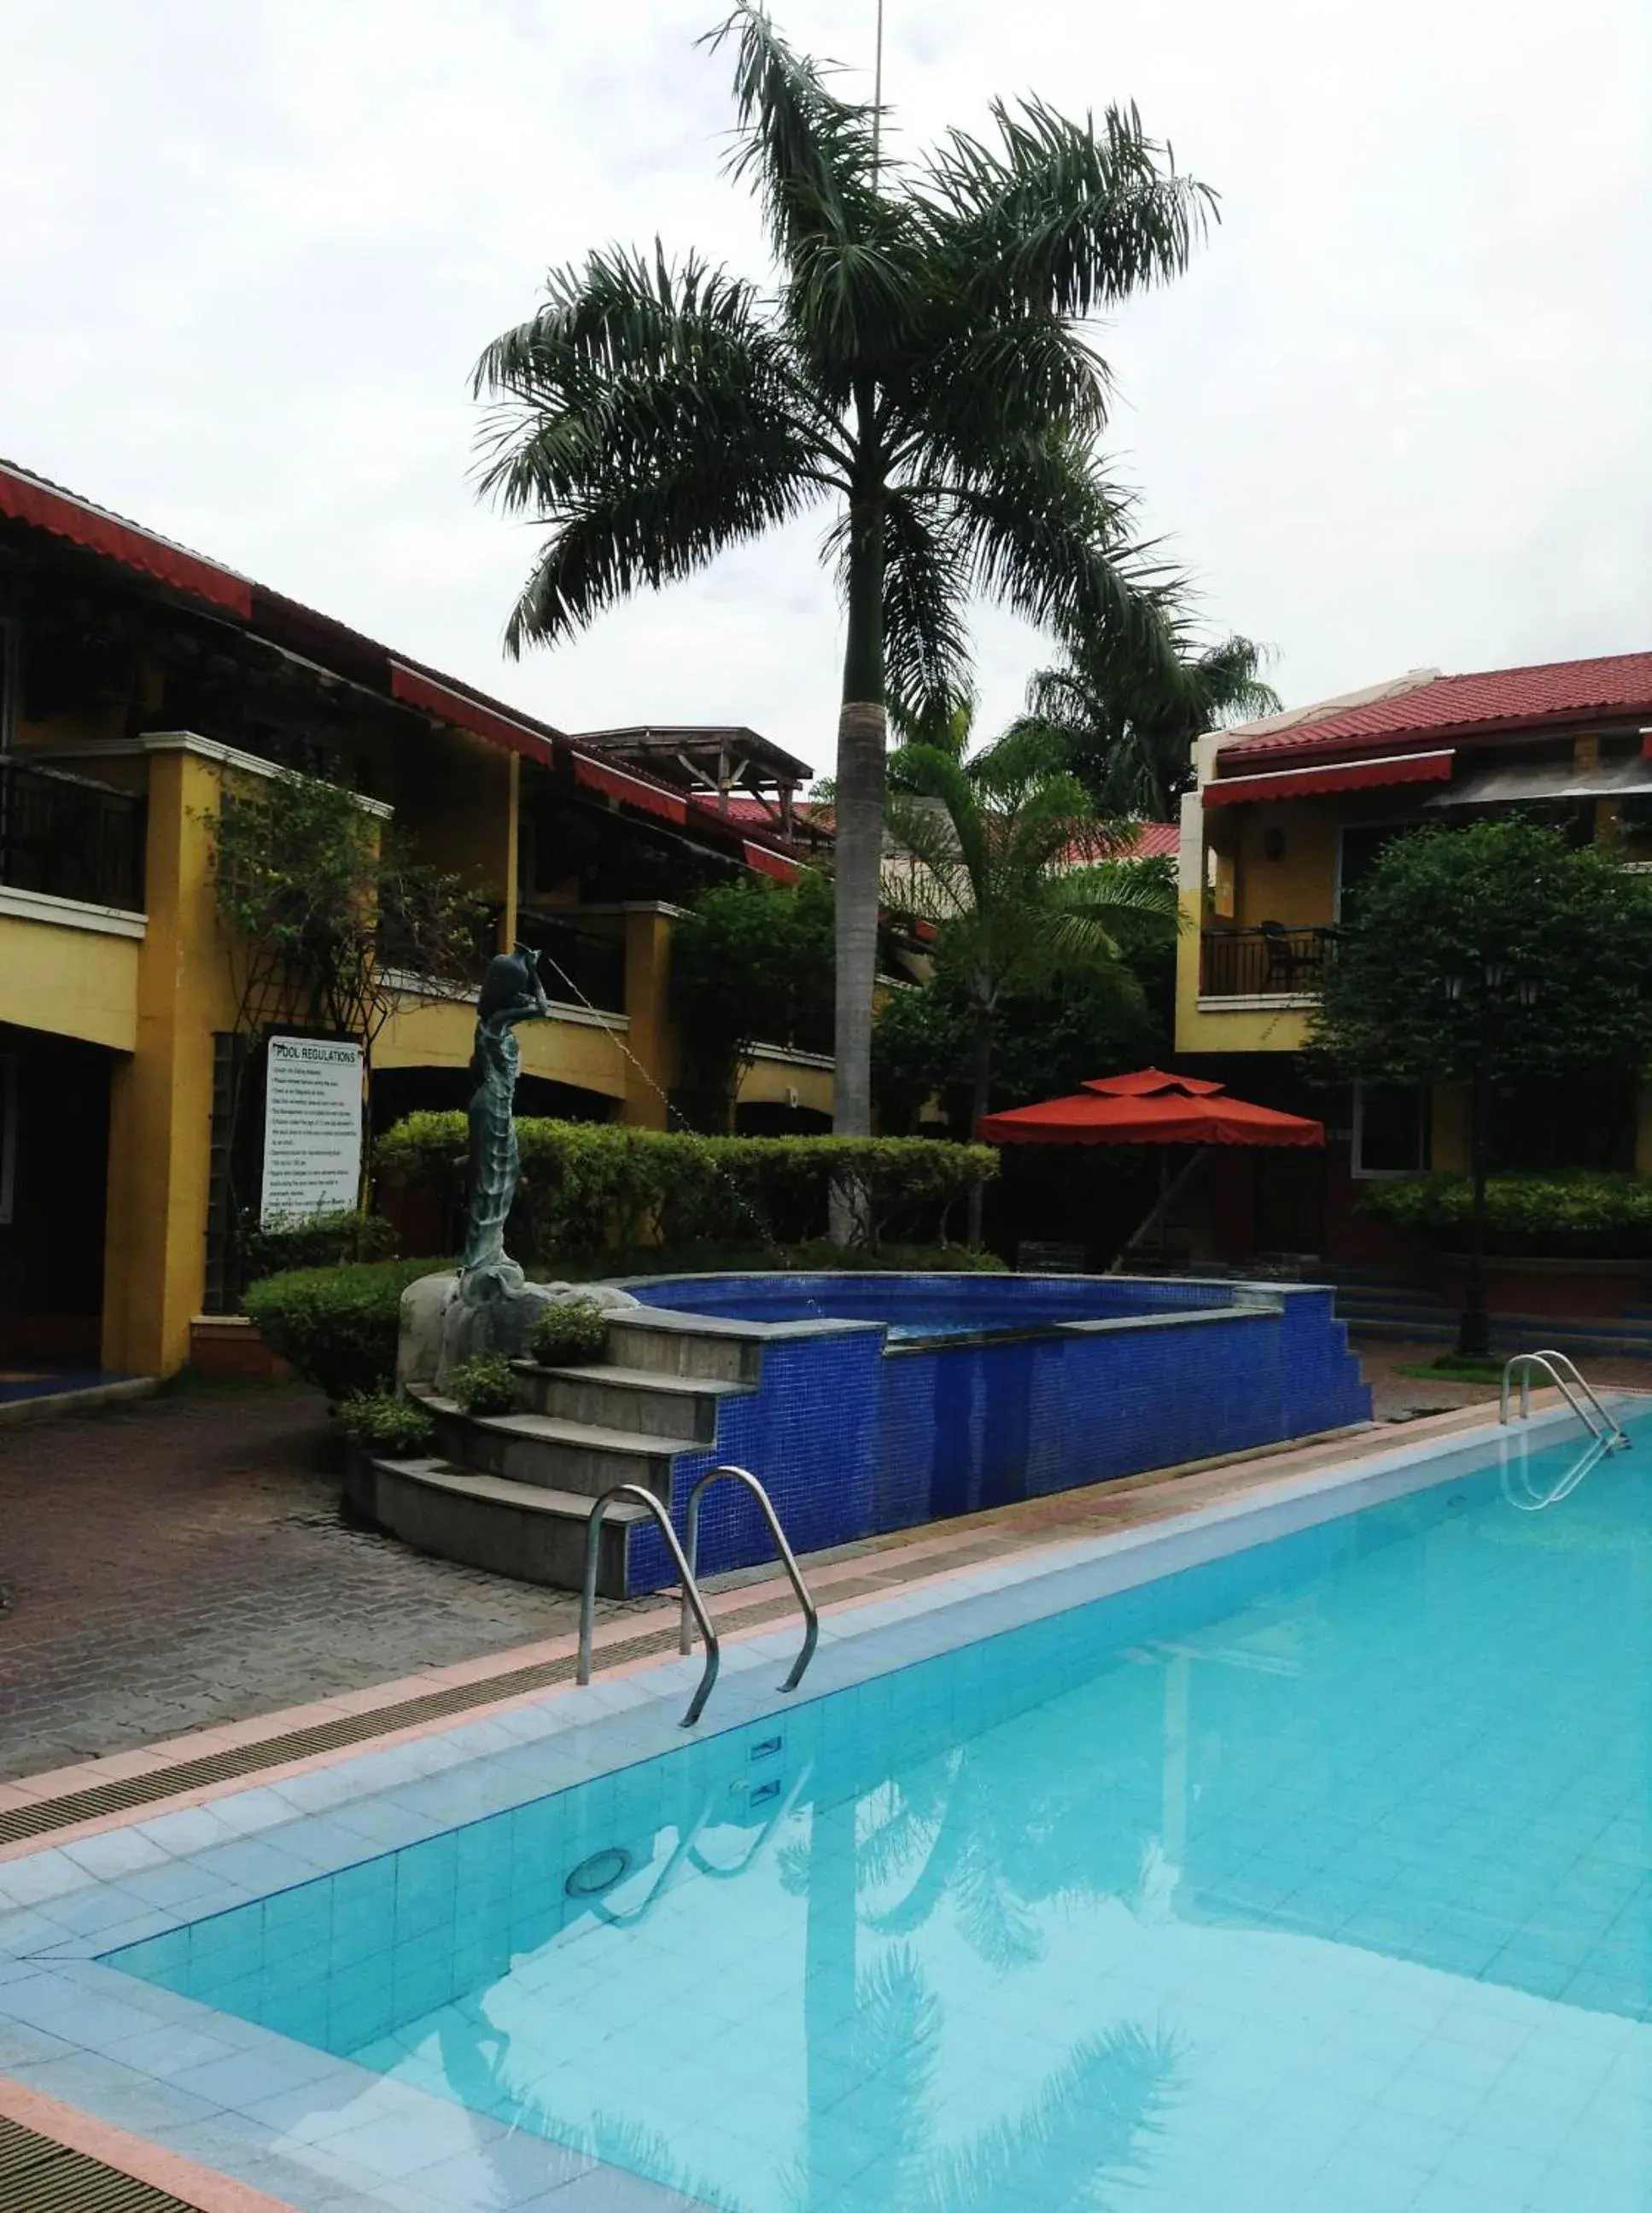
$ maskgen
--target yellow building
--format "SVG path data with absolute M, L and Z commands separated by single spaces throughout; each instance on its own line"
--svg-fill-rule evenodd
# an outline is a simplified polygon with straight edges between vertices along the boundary
M 210 881 L 213 826 L 225 788 L 296 768 L 345 784 L 365 810 L 398 823 L 423 861 L 456 872 L 485 906 L 499 947 L 522 940 L 539 953 L 554 1018 L 522 1030 L 521 1108 L 664 1127 L 678 1062 L 665 988 L 674 918 L 704 885 L 747 869 L 784 878 L 796 869 L 780 826 L 587 745 L 10 465 L 0 465 L 0 1370 L 30 1366 L 165 1375 L 186 1362 L 195 1319 L 223 1302 L 229 1227 L 247 1192 L 237 1174 L 226 1100 L 247 1006 Z M 373 1114 L 379 1127 L 414 1107 L 463 1103 L 475 995 L 434 997 L 411 985 L 374 1046 Z M 779 1042 L 758 1051 L 738 1103 L 746 1126 L 820 1126 L 831 1112 L 831 1060 Z
M 1652 652 L 1464 676 L 1422 668 L 1381 686 L 1201 738 L 1196 751 L 1197 786 L 1184 798 L 1178 863 L 1185 927 L 1179 948 L 1176 1044 L 1180 1064 L 1223 1080 L 1238 1094 L 1328 1120 L 1326 1151 L 1217 1162 L 1206 1216 L 1214 1257 L 1279 1252 L 1358 1265 L 1392 1259 L 1391 1236 L 1353 1206 L 1356 1186 L 1366 1178 L 1466 1164 L 1465 1102 L 1454 1091 L 1309 1094 L 1295 1062 L 1307 1035 L 1319 977 L 1382 846 L 1406 829 L 1521 807 L 1584 837 L 1610 841 L 1652 864 Z M 1586 1125 L 1558 1086 L 1552 1099 L 1530 1086 L 1495 1134 L 1493 1156 L 1503 1169 L 1588 1165 L 1652 1170 L 1652 1117 L 1637 1087 L 1625 1080 L 1619 1096 L 1600 1095 Z

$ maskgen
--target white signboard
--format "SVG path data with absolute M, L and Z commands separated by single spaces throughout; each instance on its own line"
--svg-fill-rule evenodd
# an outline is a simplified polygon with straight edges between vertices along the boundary
M 358 1044 L 277 1037 L 269 1042 L 260 1222 L 266 1226 L 357 1206 L 362 1164 L 362 1050 Z

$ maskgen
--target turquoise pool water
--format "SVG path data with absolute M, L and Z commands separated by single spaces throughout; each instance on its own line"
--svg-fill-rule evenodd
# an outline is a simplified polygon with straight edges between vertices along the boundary
M 1645 2213 L 1652 2178 L 1652 1417 L 1637 1417 L 1636 1450 L 1604 1462 L 1563 1504 L 1533 1513 L 1514 1503 L 1563 1472 L 1575 1443 L 1527 1451 L 1512 1484 L 1495 1465 L 1398 1501 L 979 1643 L 114 1954 L 111 1964 L 737 2213 Z

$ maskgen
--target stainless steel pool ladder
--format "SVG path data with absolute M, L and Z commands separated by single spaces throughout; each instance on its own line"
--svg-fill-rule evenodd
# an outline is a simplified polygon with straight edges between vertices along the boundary
M 677 1570 L 681 1589 L 680 1648 L 685 1656 L 692 1651 L 693 1625 L 698 1625 L 706 1653 L 704 1670 L 680 1725 L 692 1728 L 700 1718 L 720 1672 L 720 1643 L 696 1578 L 699 1512 L 704 1492 L 720 1479 L 737 1480 L 756 1497 L 805 1619 L 807 1631 L 802 1649 L 781 1688 L 788 1692 L 796 1686 L 813 1658 L 819 1639 L 819 1613 L 765 1489 L 749 1471 L 730 1465 L 713 1468 L 698 1480 L 690 1494 L 686 1515 L 687 1546 L 686 1554 L 664 1505 L 652 1491 L 633 1482 L 614 1485 L 594 1501 L 588 1524 L 581 1603 L 576 1683 L 586 1686 L 591 1680 L 593 1637 L 600 1530 L 608 1505 L 623 1497 L 643 1505 L 652 1515 Z
M 680 1650 L 686 1655 L 692 1649 L 690 1591 L 697 1564 L 699 1516 L 704 1493 L 721 1480 L 732 1480 L 744 1486 L 756 1500 L 769 1528 L 779 1558 L 806 1621 L 805 1642 L 781 1688 L 783 1693 L 796 1688 L 812 1660 L 819 1640 L 819 1613 L 765 1488 L 749 1471 L 735 1465 L 721 1465 L 699 1478 L 691 1491 L 686 1509 L 686 1560 L 689 1580 L 685 1581 L 680 1619 Z
M 720 1665 L 720 1643 L 695 1577 L 663 1504 L 652 1491 L 636 1483 L 622 1483 L 602 1493 L 593 1503 L 588 1525 L 580 1616 L 576 1684 L 587 1686 L 591 1680 L 593 1633 L 600 1528 L 608 1505 L 623 1497 L 643 1505 L 651 1513 L 677 1570 L 681 1583 L 685 1619 L 690 1608 L 699 1627 L 706 1654 L 704 1670 L 680 1725 L 686 1728 L 698 1722 L 716 1680 Z M 682 1649 L 690 1649 L 686 1633 Z
M 1515 1353 L 1504 1363 L 1500 1395 L 1500 1421 L 1507 1425 L 1510 1419 L 1511 1384 L 1519 1374 L 1519 1416 L 1528 1418 L 1531 1411 L 1531 1377 L 1534 1369 L 1547 1375 L 1598 1444 L 1602 1454 L 1629 1448 L 1630 1438 L 1608 1414 L 1599 1398 L 1567 1354 L 1554 1349 Z

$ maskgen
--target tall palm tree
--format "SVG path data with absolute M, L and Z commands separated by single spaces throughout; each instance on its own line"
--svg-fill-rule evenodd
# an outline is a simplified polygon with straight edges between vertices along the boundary
M 474 383 L 494 400 L 482 485 L 509 512 L 544 521 L 550 531 L 506 629 L 508 649 L 567 637 L 626 593 L 674 581 L 814 506 L 833 510 L 826 543 L 846 602 L 847 634 L 837 740 L 836 1128 L 867 1132 L 887 704 L 960 695 L 967 686 L 967 600 L 984 591 L 1040 625 L 1107 638 L 1153 667 L 1168 657 L 1167 579 L 1128 542 L 1129 510 L 1094 451 L 1105 420 L 1108 373 L 1082 334 L 1084 320 L 1183 270 L 1214 202 L 1145 132 L 1133 106 L 1075 123 L 1036 101 L 994 107 L 995 143 L 954 131 L 915 163 L 881 156 L 879 111 L 833 89 L 829 70 L 791 51 L 758 0 L 741 0 L 708 44 L 734 46 L 736 129 L 730 167 L 759 197 L 777 270 L 771 292 L 703 261 L 606 248 L 551 275 L 543 307 L 484 352 Z
M 1191 778 L 1192 741 L 1224 722 L 1277 712 L 1283 703 L 1261 676 L 1267 649 L 1237 633 L 1200 652 L 1186 652 L 1154 668 L 1105 637 L 1082 638 L 1070 647 L 1066 663 L 1036 674 L 1028 686 L 1027 719 L 1058 734 L 1066 746 L 1069 763 L 1103 811 L 1170 820 Z
M 905 747 L 892 765 L 890 830 L 907 857 L 899 902 L 936 924 L 936 956 L 961 983 L 972 1012 L 971 1130 L 988 1108 L 994 1027 L 1000 1003 L 1010 991 L 1035 988 L 1056 972 L 1112 962 L 1120 956 L 1110 928 L 1125 915 L 1151 915 L 1174 927 L 1177 895 L 1161 876 L 1119 858 L 1119 835 L 1097 818 L 1085 788 L 1067 770 L 1061 741 L 1037 726 L 1025 724 L 968 759 L 944 746 Z M 979 1245 L 982 1192 L 978 1185 L 970 1196 L 970 1240 Z

